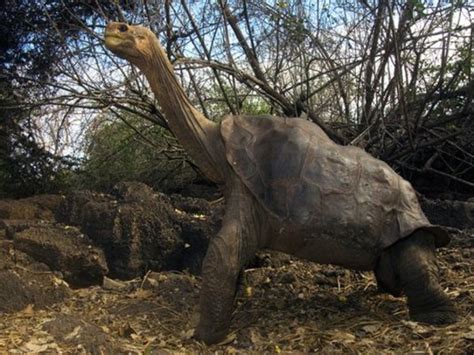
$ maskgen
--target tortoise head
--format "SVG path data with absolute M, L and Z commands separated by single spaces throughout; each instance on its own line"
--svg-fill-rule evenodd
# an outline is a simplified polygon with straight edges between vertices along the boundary
M 127 60 L 141 69 L 143 69 L 152 57 L 153 42 L 156 41 L 156 36 L 148 29 L 142 26 L 135 26 L 124 23 L 116 22 L 112 22 L 107 25 L 104 35 L 106 47 L 115 54 L 120 57 Z

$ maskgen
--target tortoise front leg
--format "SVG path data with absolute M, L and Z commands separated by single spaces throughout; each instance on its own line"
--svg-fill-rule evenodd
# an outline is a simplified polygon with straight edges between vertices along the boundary
M 238 280 L 240 272 L 249 259 L 254 256 L 257 249 L 258 219 L 256 205 L 251 195 L 241 183 L 237 181 L 228 197 L 226 203 L 226 213 L 223 221 L 223 225 L 217 236 L 211 240 L 206 256 L 203 262 L 202 275 L 202 286 L 200 298 L 200 320 L 195 333 L 195 337 L 209 344 L 218 342 L 224 339 L 228 331 L 231 319 Z
M 233 223 L 225 225 L 217 236 L 211 241 L 205 258 L 203 263 L 202 276 L 203 280 L 200 298 L 200 320 L 196 332 L 196 337 L 208 344 L 216 343 L 224 339 L 227 334 L 231 318 L 239 273 L 245 261 L 240 257 L 241 238 L 238 226 Z

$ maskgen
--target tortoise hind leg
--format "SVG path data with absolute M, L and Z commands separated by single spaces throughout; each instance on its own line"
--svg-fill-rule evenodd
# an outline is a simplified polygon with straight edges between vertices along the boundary
M 397 280 L 393 285 L 396 290 L 403 290 L 408 300 L 408 305 L 411 319 L 419 322 L 433 324 L 449 324 L 457 321 L 457 314 L 451 301 L 442 289 L 438 281 L 438 269 L 435 257 L 435 247 L 434 238 L 429 232 L 422 230 L 418 230 L 408 237 L 392 246 L 387 250 L 390 255 L 390 260 L 393 271 L 392 280 Z
M 388 293 L 396 297 L 401 296 L 402 290 L 400 280 L 394 267 L 394 263 L 392 260 L 392 253 L 390 249 L 384 251 L 378 261 L 374 272 L 377 283 L 378 291 L 384 293 Z

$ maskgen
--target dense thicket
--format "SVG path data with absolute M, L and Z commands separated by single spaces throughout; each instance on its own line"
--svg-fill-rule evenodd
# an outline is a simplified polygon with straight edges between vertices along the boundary
M 339 143 L 359 145 L 389 163 L 424 192 L 456 192 L 466 196 L 474 191 L 473 48 L 473 13 L 468 1 L 444 2 L 412 0 L 406 2 L 353 0 L 211 1 L 68 1 L 12 1 L 0 10 L 0 21 L 2 56 L 0 65 L 2 81 L 0 109 L 4 120 L 1 124 L 0 188 L 4 193 L 21 174 L 42 182 L 27 192 L 60 186 L 58 176 L 65 177 L 64 157 L 73 156 L 76 165 L 73 182 L 87 187 L 104 188 L 121 179 L 137 179 L 163 187 L 189 182 L 196 177 L 192 164 L 166 130 L 166 123 L 143 78 L 137 71 L 108 53 L 100 42 L 104 25 L 110 18 L 148 25 L 159 35 L 186 90 L 197 107 L 212 119 L 218 120 L 226 114 L 259 113 L 304 117 L 319 124 Z
M 0 14 L 0 110 L 0 196 L 27 196 L 35 193 L 55 191 L 62 188 L 66 182 L 66 176 L 76 162 L 51 145 L 45 144 L 43 132 L 45 127 L 38 126 L 38 117 L 45 117 L 51 112 L 44 98 L 53 97 L 59 94 L 58 86 L 55 84 L 62 73 L 59 64 L 65 57 L 64 45 L 73 41 L 83 33 L 83 21 L 96 22 L 99 17 L 96 12 L 97 8 L 79 1 L 70 1 L 67 6 L 61 1 L 6 0 L 0 3 Z M 61 131 L 55 130 L 55 134 L 61 135 Z M 67 112 L 63 116 L 65 125 Z M 112 12 L 114 7 L 107 10 Z

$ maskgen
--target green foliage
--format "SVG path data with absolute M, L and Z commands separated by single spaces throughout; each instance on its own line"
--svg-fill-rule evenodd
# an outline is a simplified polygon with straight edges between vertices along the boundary
M 29 121 L 29 111 L 22 109 L 9 108 L 15 106 L 16 100 L 11 93 L 12 89 L 9 83 L 3 82 L 0 87 L 0 197 L 25 197 L 37 193 L 43 193 L 58 192 L 68 187 L 68 172 L 75 164 L 67 157 L 57 157 L 41 148 L 31 136 L 27 134 L 26 130 L 20 123 Z
M 468 84 L 471 79 L 471 75 L 474 65 L 474 60 L 472 54 L 472 47 L 471 49 L 472 44 L 467 41 L 462 45 L 456 47 L 458 59 L 450 68 L 450 64 L 448 64 L 448 69 L 454 72 L 458 67 L 460 71 L 460 75 L 459 82 Z
M 425 6 L 423 2 L 424 1 L 416 0 L 410 0 L 409 3 L 410 6 L 412 6 L 413 16 L 415 19 L 419 19 L 425 16 L 426 16 L 425 11 Z
M 272 114 L 272 106 L 260 96 L 252 95 L 246 87 L 240 86 L 233 88 L 229 85 L 224 85 L 221 87 L 215 84 L 208 93 L 210 97 L 222 97 L 222 91 L 226 92 L 226 96 L 232 100 L 232 104 L 237 108 L 240 114 L 251 115 Z M 222 119 L 226 115 L 228 114 L 228 107 L 224 100 L 216 100 L 207 106 L 213 119 L 218 120 Z
M 255 115 L 270 114 L 271 112 L 271 106 L 265 101 L 261 98 L 259 97 L 256 97 L 252 98 L 247 98 L 247 99 L 243 101 L 241 111 L 246 114 L 251 115 Z
M 143 119 L 127 116 L 125 121 L 117 119 L 103 121 L 97 128 L 89 130 L 87 137 L 86 157 L 82 169 L 78 174 L 76 183 L 77 187 L 107 191 L 119 181 L 138 181 L 143 182 L 161 191 L 175 189 L 186 183 L 190 182 L 196 177 L 196 173 L 192 170 L 182 149 L 176 146 L 173 138 L 169 136 L 169 132 L 158 126 L 143 121 Z
M 38 147 L 35 143 L 20 133 L 9 134 L 8 139 L 3 146 L 0 152 L 0 197 L 24 197 L 39 193 L 56 193 L 68 189 L 71 175 L 72 169 L 75 164 L 67 158 L 56 157 L 44 150 Z

